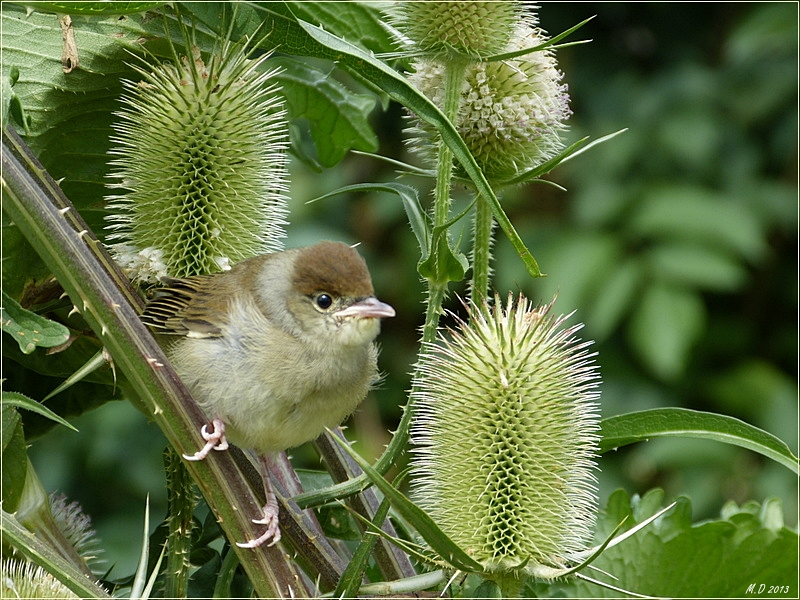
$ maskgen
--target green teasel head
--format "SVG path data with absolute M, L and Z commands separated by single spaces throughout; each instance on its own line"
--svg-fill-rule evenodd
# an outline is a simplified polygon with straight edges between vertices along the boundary
M 550 47 L 514 58 L 469 64 L 465 70 L 459 107 L 454 125 L 489 180 L 495 182 L 502 182 L 555 156 L 564 146 L 561 135 L 571 114 L 567 86 L 562 82 L 563 74 L 558 68 L 554 52 Z M 413 62 L 414 71 L 408 80 L 438 106 L 443 107 L 444 78 L 447 66 L 443 60 L 425 57 Z M 501 52 L 509 53 L 539 46 L 548 41 L 545 33 L 534 24 L 533 16 L 529 16 L 513 25 L 508 43 Z M 435 158 L 437 132 L 425 121 L 412 117 L 412 127 L 408 129 L 410 146 L 430 162 Z
M 534 308 L 526 298 L 509 298 L 505 306 L 497 296 L 494 305 L 468 306 L 468 321 L 460 321 L 455 329 L 424 347 L 416 371 L 412 396 L 414 419 L 412 426 L 414 490 L 419 504 L 457 545 L 484 566 L 487 574 L 550 577 L 591 540 L 597 503 L 596 464 L 599 437 L 598 390 L 599 375 L 588 344 L 575 337 L 580 325 L 564 327 L 567 316 L 550 316 L 551 305 Z
M 175 56 L 173 61 L 135 66 L 141 80 L 124 82 L 123 107 L 114 126 L 111 186 L 119 192 L 109 198 L 109 240 L 118 263 L 130 269 L 134 278 L 151 282 L 163 276 L 181 277 L 227 270 L 235 263 L 249 257 L 282 249 L 287 215 L 287 130 L 282 98 L 274 81 L 277 70 L 265 69 L 268 52 L 251 61 L 247 44 L 223 43 L 206 59 L 185 35 L 191 56 Z
M 499 53 L 508 41 L 509 34 L 520 17 L 521 7 L 518 1 L 505 1 L 445 2 L 425 0 L 397 3 L 392 9 L 393 21 L 407 43 L 409 53 L 440 57 L 444 60 L 473 60 Z
M 34 598 L 42 600 L 49 599 L 57 599 L 80 598 L 77 594 L 73 593 L 70 589 L 41 567 L 30 562 L 4 557 L 0 562 L 0 598 Z

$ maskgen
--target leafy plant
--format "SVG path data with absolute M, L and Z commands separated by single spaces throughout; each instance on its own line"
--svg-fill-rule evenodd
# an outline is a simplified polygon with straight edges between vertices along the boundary
M 2 9 L 3 234 L 4 374 L 2 445 L 4 562 L 13 553 L 39 565 L 79 596 L 196 597 L 387 594 L 435 588 L 463 598 L 507 594 L 595 597 L 624 592 L 666 596 L 736 597 L 772 585 L 772 595 L 796 597 L 797 523 L 786 528 L 780 499 L 796 500 L 798 457 L 782 440 L 797 434 L 783 423 L 797 419 L 791 371 L 796 338 L 768 326 L 768 336 L 727 305 L 733 298 L 764 309 L 772 297 L 758 294 L 758 282 L 783 277 L 797 282 L 780 253 L 796 235 L 796 185 L 782 157 L 795 141 L 784 125 L 796 92 L 796 32 L 783 4 L 747 9 L 727 35 L 719 70 L 679 63 L 648 87 L 636 72 L 607 86 L 577 36 L 587 32 L 608 55 L 605 38 L 629 40 L 606 12 L 591 21 L 544 9 L 540 21 L 551 30 L 561 19 L 564 33 L 548 39 L 526 6 L 502 4 L 501 23 L 524 23 L 507 38 L 491 34 L 509 27 L 488 26 L 489 39 L 430 36 L 416 29 L 431 3 L 390 15 L 367 2 L 190 3 L 153 3 L 4 3 Z M 366 423 L 371 404 L 353 420 L 367 461 L 332 433 L 315 442 L 331 473 L 295 473 L 286 460 L 275 482 L 283 503 L 281 526 L 295 557 L 278 548 L 240 549 L 226 540 L 247 539 L 260 488 L 249 462 L 236 450 L 187 466 L 174 455 L 190 451 L 203 416 L 136 315 L 143 298 L 104 250 L 114 167 L 109 153 L 125 95 L 148 75 L 142 64 L 212 56 L 228 40 L 248 43 L 260 73 L 282 87 L 291 145 L 290 245 L 331 236 L 362 240 L 376 283 L 408 317 L 382 336 L 387 384 L 374 395 L 405 405 L 405 389 L 414 386 L 390 441 L 382 424 Z M 432 388 L 402 379 L 419 350 L 415 333 L 422 326 L 423 356 L 448 355 L 447 342 L 436 351 L 436 331 L 445 322 L 463 334 L 481 311 L 490 288 L 518 291 L 578 311 L 598 345 L 604 408 L 596 449 L 575 448 L 578 455 L 602 453 L 600 485 L 640 490 L 641 494 L 611 493 L 595 526 L 595 547 L 524 556 L 509 570 L 501 552 L 491 568 L 477 562 L 467 536 L 452 535 L 405 495 L 403 466 L 420 390 Z M 115 429 L 110 419 L 93 428 L 92 416 L 126 406 L 107 402 L 128 399 L 158 425 L 120 438 L 105 451 L 125 458 L 125 486 L 137 477 L 132 446 L 169 447 L 165 462 L 167 497 L 152 503 L 167 515 L 144 544 L 126 542 L 129 554 L 143 553 L 135 569 L 93 573 L 57 523 L 37 473 L 49 472 L 42 448 L 67 449 L 73 443 L 60 426 L 77 425 L 90 448 Z M 510 105 L 516 79 L 554 68 L 557 55 L 573 98 L 572 140 L 560 140 L 568 110 L 554 95 L 558 117 L 535 126 L 551 135 L 543 148 L 530 147 L 531 132 L 509 161 L 501 161 L 499 146 L 479 146 L 463 124 L 463 85 L 498 76 Z M 654 480 L 635 475 L 656 438 L 720 442 L 772 460 L 789 482 L 722 506 L 667 482 L 673 508 Z M 398 149 L 397 105 L 409 112 L 426 165 L 412 168 Z M 130 511 L 117 504 L 126 493 L 141 508 L 143 494 L 105 487 L 111 522 L 119 528 Z M 444 313 L 453 291 L 465 290 L 475 303 L 464 319 Z M 485 351 L 499 353 L 496 396 L 505 397 L 503 360 L 515 355 L 498 340 Z M 682 397 L 739 417 L 674 407 Z M 477 27 L 490 23 L 491 3 L 472 3 Z M 402 184 L 367 154 L 379 151 L 388 165 L 404 170 Z M 424 94 L 426 76 L 441 82 L 444 98 Z M 550 179 L 569 183 L 571 203 L 551 200 L 561 187 Z M 608 452 L 634 443 L 627 466 Z M 586 370 L 584 354 L 552 364 Z M 560 76 L 550 71 L 551 93 L 565 93 Z M 594 500 L 586 483 L 579 505 L 587 511 Z M 661 460 L 667 467 L 682 455 L 674 446 Z M 691 508 L 701 503 L 708 521 L 692 520 Z M 595 423 L 585 422 L 585 438 L 594 444 Z M 518 329 L 535 314 L 520 308 Z M 590 98 L 579 77 L 601 91 Z M 474 113 L 489 100 L 470 96 Z M 435 488 L 435 470 L 429 469 L 424 485 Z M 785 287 L 775 314 L 786 314 Z M 771 401 L 765 417 L 751 406 Z M 416 377 L 443 375 L 427 366 Z M 519 96 L 547 93 L 534 85 Z M 742 455 L 723 456 L 736 469 Z M 545 64 L 528 69 L 531 55 Z M 537 430 L 526 421 L 520 436 Z

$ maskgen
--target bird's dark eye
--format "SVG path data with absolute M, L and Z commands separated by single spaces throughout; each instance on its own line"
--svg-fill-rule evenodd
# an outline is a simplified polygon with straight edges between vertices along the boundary
M 315 299 L 317 306 L 324 310 L 330 308 L 333 303 L 333 300 L 330 295 L 323 293 L 318 295 Z

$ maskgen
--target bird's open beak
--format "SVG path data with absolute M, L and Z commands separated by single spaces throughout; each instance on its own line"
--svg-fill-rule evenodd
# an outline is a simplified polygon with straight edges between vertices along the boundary
M 396 313 L 393 307 L 380 301 L 374 297 L 368 297 L 334 313 L 336 317 L 341 319 L 349 317 L 364 318 L 383 318 L 394 317 Z

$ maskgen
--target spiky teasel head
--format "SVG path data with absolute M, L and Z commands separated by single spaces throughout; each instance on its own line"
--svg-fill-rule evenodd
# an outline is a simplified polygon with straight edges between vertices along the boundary
M 392 9 L 393 23 L 412 45 L 408 50 L 414 53 L 453 59 L 477 59 L 499 53 L 508 41 L 508 36 L 519 17 L 520 5 L 514 1 L 443 2 L 427 0 L 397 3 Z
M 121 120 L 114 125 L 112 187 L 121 191 L 110 199 L 109 240 L 118 242 L 112 247 L 121 266 L 133 269 L 133 276 L 141 280 L 154 280 L 163 275 L 178 277 L 221 271 L 245 258 L 282 249 L 287 208 L 286 125 L 277 86 L 270 83 L 277 70 L 263 70 L 266 54 L 256 60 L 247 60 L 247 45 L 225 42 L 205 61 L 186 35 L 191 57 L 175 55 L 174 62 L 135 67 L 142 80 L 124 82 L 123 109 L 117 114 Z
M 102 550 L 99 540 L 95 531 L 92 527 L 91 520 L 77 501 L 69 502 L 64 494 L 50 493 L 50 503 L 54 521 L 66 539 L 80 556 L 84 559 L 94 572 L 100 571 L 102 561 L 98 559 L 98 555 Z
M 511 59 L 477 63 L 467 66 L 455 126 L 489 181 L 506 180 L 551 158 L 564 147 L 561 135 L 571 114 L 568 95 L 552 49 L 544 49 Z M 443 104 L 443 81 L 446 65 L 438 59 L 423 58 L 414 63 L 415 72 L 409 76 L 410 82 L 441 108 Z M 517 22 L 503 54 L 538 46 L 545 43 L 547 39 L 543 31 L 534 25 L 533 16 Z M 429 160 L 434 160 L 436 132 L 427 122 L 415 118 L 409 131 L 411 146 Z
M 584 549 L 591 536 L 597 501 L 595 474 L 599 424 L 596 387 L 600 376 L 585 343 L 574 336 L 580 326 L 564 327 L 566 316 L 550 316 L 551 305 L 534 308 L 527 299 L 510 297 L 504 307 L 498 297 L 492 307 L 469 305 L 469 322 L 460 322 L 456 330 L 424 348 L 416 373 L 412 398 L 415 414 L 413 425 L 415 490 L 421 506 L 454 542 L 484 566 L 488 573 L 528 574 L 546 578 L 568 561 L 571 554 Z
M 72 591 L 41 567 L 31 563 L 3 557 L 0 567 L 0 598 L 21 598 L 56 599 L 79 598 Z

